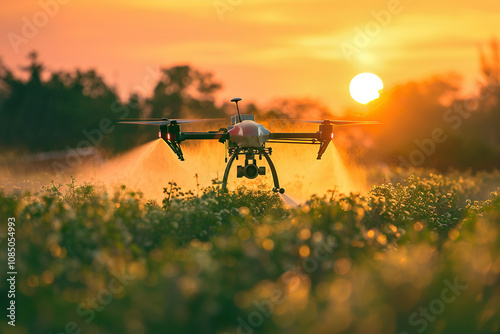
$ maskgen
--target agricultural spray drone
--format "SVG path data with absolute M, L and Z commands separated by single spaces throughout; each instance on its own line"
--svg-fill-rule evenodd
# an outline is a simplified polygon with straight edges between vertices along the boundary
M 147 120 L 133 121 L 123 121 L 118 123 L 159 126 L 159 136 L 168 145 L 181 161 L 184 161 L 183 153 L 180 144 L 184 140 L 217 140 L 225 145 L 226 153 L 226 166 L 223 179 L 222 188 L 227 190 L 227 183 L 231 167 L 235 159 L 238 160 L 238 156 L 244 156 L 244 165 L 237 166 L 237 178 L 245 177 L 249 179 L 253 179 L 260 175 L 265 175 L 266 171 L 265 167 L 257 165 L 257 157 L 261 160 L 265 158 L 271 170 L 274 184 L 273 192 L 284 193 L 284 189 L 280 187 L 276 169 L 270 157 L 273 148 L 265 147 L 266 143 L 283 143 L 319 145 L 317 159 L 321 159 L 334 135 L 333 130 L 334 126 L 374 124 L 379 122 L 367 121 L 335 120 L 325 120 L 321 121 L 311 120 L 296 120 L 302 122 L 319 124 L 319 131 L 311 133 L 279 132 L 271 132 L 261 124 L 255 122 L 254 115 L 248 114 L 240 115 L 238 104 L 241 98 L 234 98 L 230 101 L 236 103 L 237 115 L 231 116 L 231 125 L 218 131 L 198 132 L 181 132 L 181 124 L 199 122 L 219 121 L 222 119 L 166 119 L 151 121 Z

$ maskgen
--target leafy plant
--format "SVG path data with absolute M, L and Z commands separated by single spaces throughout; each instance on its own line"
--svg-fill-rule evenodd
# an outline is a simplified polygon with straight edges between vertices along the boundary
M 17 314 L 16 329 L 26 332 L 61 332 L 70 321 L 84 332 L 146 332 L 205 333 L 243 332 L 276 333 L 303 332 L 372 333 L 405 332 L 495 332 L 498 327 L 499 284 L 500 230 L 500 199 L 496 191 L 487 200 L 477 200 L 478 186 L 493 177 L 489 174 L 470 176 L 432 174 L 409 177 L 398 183 L 377 185 L 367 195 L 343 194 L 333 190 L 321 197 L 316 196 L 300 207 L 286 210 L 277 194 L 262 189 L 239 188 L 223 193 L 219 180 L 201 190 L 199 196 L 184 191 L 173 181 L 167 185 L 162 205 L 123 185 L 110 194 L 91 184 L 78 185 L 73 178 L 65 187 L 54 183 L 29 196 L 0 191 L 0 212 L 4 217 L 16 216 L 16 252 L 17 280 L 16 305 L 22 305 L 22 311 Z M 443 303 L 445 311 L 431 314 L 433 322 L 421 315 L 420 309 L 434 310 L 448 284 L 458 286 L 454 302 Z M 7 261 L 5 252 L 0 252 L 0 260 Z M 1 332 L 8 332 L 6 325 L 0 325 Z M 0 293 L 8 294 L 3 284 Z

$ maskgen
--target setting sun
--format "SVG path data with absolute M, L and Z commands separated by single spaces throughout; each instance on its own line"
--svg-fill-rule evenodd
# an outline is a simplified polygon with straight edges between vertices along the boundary
M 362 73 L 357 75 L 351 80 L 349 88 L 350 93 L 352 98 L 356 101 L 360 103 L 365 104 L 378 98 L 380 95 L 379 91 L 383 88 L 383 83 L 381 79 L 376 75 L 371 73 Z

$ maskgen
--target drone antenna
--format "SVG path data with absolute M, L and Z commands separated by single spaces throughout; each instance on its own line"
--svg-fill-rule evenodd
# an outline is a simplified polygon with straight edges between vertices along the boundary
M 238 102 L 242 100 L 241 98 L 234 98 L 230 100 L 232 101 L 230 102 L 235 102 L 237 110 L 239 121 L 240 122 L 242 122 L 240 113 L 239 111 Z

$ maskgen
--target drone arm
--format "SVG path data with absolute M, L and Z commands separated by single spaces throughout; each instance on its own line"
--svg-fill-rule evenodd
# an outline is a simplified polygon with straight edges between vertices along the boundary
M 333 127 L 330 125 L 325 131 L 321 131 L 314 133 L 270 133 L 270 142 L 283 143 L 305 144 L 310 143 L 315 144 L 320 144 L 317 159 L 321 159 L 322 156 L 326 150 L 333 137 Z
M 185 140 L 205 140 L 216 139 L 222 142 L 230 138 L 228 132 L 183 132 L 171 133 L 160 131 L 160 136 L 178 157 L 182 161 L 184 161 L 183 153 L 181 148 L 180 143 Z
M 276 139 L 287 140 L 299 139 L 312 140 L 320 140 L 320 134 L 316 132 L 317 133 L 270 133 L 269 135 L 269 139 L 272 140 Z
M 229 139 L 229 133 L 225 132 L 182 132 L 181 135 L 181 140 L 206 140 L 215 139 L 224 141 L 225 140 Z

